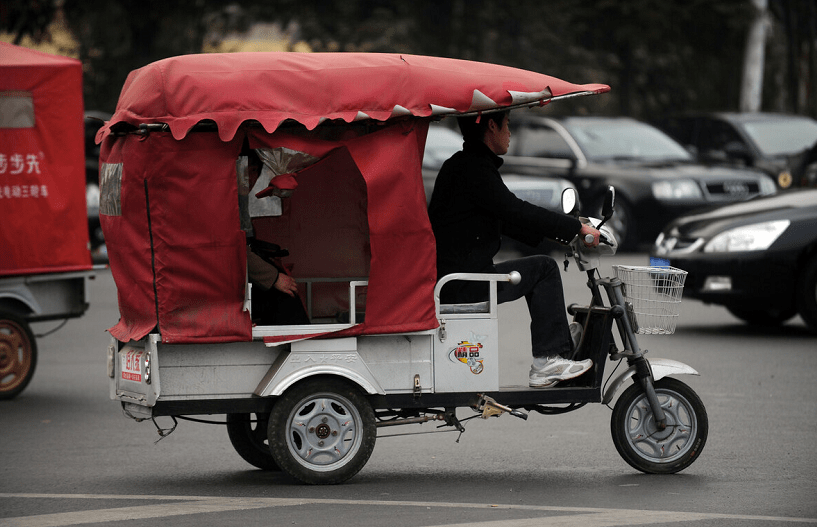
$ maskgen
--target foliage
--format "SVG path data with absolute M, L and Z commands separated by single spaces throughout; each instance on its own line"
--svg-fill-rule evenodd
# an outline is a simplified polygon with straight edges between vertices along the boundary
M 48 0 L 9 0 L 0 6 L 0 30 L 16 35 L 27 35 L 36 40 L 45 38 L 50 21 L 61 12 L 79 42 L 80 56 L 86 68 L 86 107 L 111 111 L 128 72 L 156 60 L 177 54 L 244 49 L 394 52 L 436 55 L 499 63 L 547 73 L 576 83 L 597 82 L 610 84 L 614 91 L 605 97 L 580 99 L 559 106 L 558 111 L 621 114 L 647 119 L 669 112 L 689 109 L 710 110 L 737 110 L 746 35 L 755 12 L 750 0 L 688 0 L 682 3 L 663 0 L 594 0 L 590 1 L 552 0 L 546 3 L 523 0 L 278 0 L 272 4 L 238 0 L 228 4 L 215 0 L 179 0 L 172 2 L 153 0 L 59 0 L 56 5 Z M 770 9 L 776 19 L 768 47 L 763 109 L 817 113 L 817 97 L 806 89 L 817 84 L 817 59 L 814 50 L 817 21 L 813 0 L 770 0 Z M 255 42 L 252 47 L 241 47 L 239 37 L 260 21 L 267 23 L 276 42 Z

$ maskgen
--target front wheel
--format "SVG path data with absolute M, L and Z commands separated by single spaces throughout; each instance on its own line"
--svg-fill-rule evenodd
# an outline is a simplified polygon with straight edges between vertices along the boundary
M 270 449 L 275 460 L 281 469 L 300 481 L 310 484 L 334 484 L 346 481 L 362 469 L 372 453 L 376 438 L 376 429 L 374 411 L 369 403 L 356 387 L 338 379 L 316 378 L 300 383 L 283 394 L 276 402 L 270 415 L 268 433 Z
M 37 348 L 35 339 L 27 322 L 17 316 L 6 313 L 0 311 L 0 399 L 9 399 L 13 398 L 25 389 L 33 376 L 37 361 Z
M 655 382 L 655 391 L 666 417 L 666 428 L 658 431 L 647 397 L 640 384 L 633 384 L 621 396 L 614 407 L 611 419 L 611 432 L 616 449 L 625 461 L 634 468 L 646 473 L 661 474 L 676 473 L 686 468 L 696 460 L 704 446 L 708 435 L 708 419 L 705 408 L 699 397 L 689 386 L 673 378 L 664 378 Z

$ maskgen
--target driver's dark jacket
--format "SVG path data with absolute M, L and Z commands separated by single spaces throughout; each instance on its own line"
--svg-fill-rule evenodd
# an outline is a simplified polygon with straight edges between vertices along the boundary
M 437 244 L 437 278 L 456 272 L 487 273 L 495 272 L 493 258 L 500 249 L 501 236 L 505 235 L 535 247 L 546 237 L 566 245 L 581 230 L 579 219 L 533 205 L 516 197 L 503 182 L 498 170 L 504 161 L 483 143 L 466 141 L 461 152 L 455 154 L 443 164 L 436 180 L 429 206 L 429 216 Z M 453 282 L 443 290 L 442 299 L 444 303 L 477 301 L 483 298 L 487 290 L 485 285 L 466 282 Z

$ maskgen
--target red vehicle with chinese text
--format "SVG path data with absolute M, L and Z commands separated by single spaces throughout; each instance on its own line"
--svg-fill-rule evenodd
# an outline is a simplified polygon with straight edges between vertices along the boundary
M 86 280 L 93 276 L 87 224 L 81 63 L 77 60 L 43 53 L 0 42 L 0 400 L 15 397 L 27 386 L 33 375 L 37 361 L 37 345 L 29 323 L 78 317 L 87 310 Z

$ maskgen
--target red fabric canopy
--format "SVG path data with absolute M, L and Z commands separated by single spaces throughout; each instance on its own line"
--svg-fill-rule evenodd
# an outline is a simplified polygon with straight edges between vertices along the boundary
M 108 125 L 125 122 L 135 125 L 160 122 L 169 125 L 174 137 L 180 140 L 202 119 L 216 122 L 222 140 L 230 140 L 244 120 L 256 120 L 271 134 L 285 119 L 292 119 L 312 130 L 325 119 L 340 119 L 347 122 L 369 118 L 380 121 L 407 115 L 422 117 L 477 111 L 538 102 L 566 96 L 607 92 L 610 86 L 599 84 L 576 85 L 546 75 L 498 65 L 453 59 L 399 54 L 261 52 L 257 53 L 209 54 L 174 57 L 153 63 L 130 73 L 122 90 L 117 109 Z M 99 134 L 108 133 L 105 126 Z
M 48 54 L 0 42 L 0 164 L 0 276 L 91 269 L 86 207 L 82 83 L 81 63 L 77 60 Z
M 257 235 L 291 250 L 286 261 L 296 279 L 328 279 L 358 277 L 368 280 L 364 321 L 342 332 L 347 335 L 419 331 L 437 327 L 432 291 L 436 281 L 435 242 L 427 214 L 421 167 L 429 119 L 423 117 L 543 103 L 555 97 L 608 91 L 605 85 L 573 85 L 548 76 L 499 66 L 431 57 L 371 54 L 242 53 L 175 57 L 145 67 L 130 74 L 112 120 L 101 131 L 102 192 L 101 219 L 119 297 L 121 320 L 110 332 L 121 341 L 140 339 L 157 326 L 165 342 L 217 342 L 251 339 L 251 323 L 243 307 L 246 253 L 239 217 L 235 161 L 246 141 L 250 147 L 300 152 L 318 162 L 286 175 L 295 195 L 285 201 L 282 215 L 254 219 Z M 166 124 L 170 130 L 128 135 L 110 134 L 120 122 L 134 126 Z M 325 119 L 390 121 L 383 125 L 353 128 L 317 126 Z M 190 131 L 203 120 L 215 122 L 219 134 Z M 277 128 L 286 120 L 298 121 L 313 133 L 298 127 Z M 260 122 L 263 128 L 241 125 L 247 121 Z

